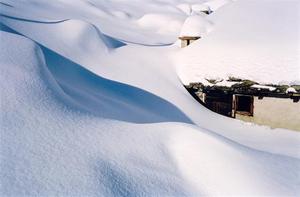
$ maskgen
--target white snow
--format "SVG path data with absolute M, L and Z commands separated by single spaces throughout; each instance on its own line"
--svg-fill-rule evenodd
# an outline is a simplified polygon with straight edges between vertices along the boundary
M 212 29 L 213 26 L 211 22 L 207 20 L 204 16 L 198 15 L 191 15 L 193 16 L 189 16 L 185 21 L 182 27 L 180 34 L 181 37 L 186 37 L 184 36 L 191 37 L 202 37 L 209 33 Z
M 195 4 L 197 1 L 174 0 L 146 1 L 96 1 L 65 0 L 41 1 L 37 0 L 11 1 L 3 0 L 1 5 L 0 56 L 0 81 L 1 99 L 0 122 L 0 168 L 0 196 L 155 196 L 246 195 L 295 196 L 299 195 L 300 149 L 300 136 L 298 132 L 278 128 L 274 129 L 245 123 L 217 115 L 203 107 L 192 98 L 182 85 L 173 61 L 179 50 L 176 45 L 168 46 L 171 41 L 175 41 L 178 35 L 171 31 L 160 31 L 164 25 L 145 27 L 139 24 L 141 17 L 160 12 L 159 18 L 169 17 L 178 22 L 187 17 L 176 6 L 180 4 Z M 218 9 L 214 14 L 227 8 L 225 6 Z
M 216 85 L 219 86 L 230 87 L 236 84 L 240 84 L 240 82 L 225 81 L 224 80 L 222 81 L 217 83 Z
M 296 88 L 290 87 L 286 89 L 286 93 L 296 93 L 298 92 L 294 89 Z
M 270 91 L 272 91 L 276 90 L 276 88 L 271 86 L 259 85 L 255 84 L 251 86 L 251 88 L 262 89 L 266 89 Z
M 210 5 L 207 5 L 203 3 L 204 4 L 194 4 L 192 5 L 192 9 L 194 13 L 200 13 L 206 11 L 211 12 L 211 10 L 209 6 Z
M 145 28 L 154 29 L 159 33 L 172 33 L 176 35 L 180 30 L 184 17 L 183 15 L 170 15 L 154 13 L 150 13 L 152 14 L 146 14 L 137 21 L 139 25 Z
M 205 4 L 209 6 L 212 11 L 215 11 L 219 9 L 228 4 L 232 3 L 234 0 L 210 0 L 212 1 L 208 1 L 203 4 Z
M 208 76 L 216 78 L 217 77 L 225 79 L 229 76 L 233 76 L 239 78 L 252 80 L 262 84 L 299 84 L 300 80 L 299 47 L 299 14 L 298 16 L 299 1 L 288 1 L 278 0 L 274 1 L 246 0 L 239 0 L 228 4 L 222 7 L 212 14 L 205 18 L 214 24 L 213 30 L 204 38 L 197 41 L 190 46 L 182 50 L 176 55 L 175 62 L 178 66 L 179 72 L 184 83 L 203 81 Z
M 177 9 L 178 8 L 184 13 L 187 15 L 190 15 L 192 12 L 192 8 L 190 4 L 184 3 L 185 4 L 181 4 L 177 5 Z

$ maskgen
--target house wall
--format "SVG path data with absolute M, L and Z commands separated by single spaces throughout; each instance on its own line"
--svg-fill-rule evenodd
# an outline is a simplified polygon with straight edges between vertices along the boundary
M 253 122 L 257 124 L 266 125 L 270 126 L 273 128 L 285 128 L 300 131 L 300 102 L 294 103 L 292 99 L 276 98 L 265 97 L 261 100 L 258 100 L 258 97 L 254 97 L 254 113 L 253 117 L 236 114 L 236 119 L 238 119 L 249 122 Z
M 201 37 L 194 37 L 190 39 L 185 39 L 181 38 L 180 41 L 181 39 L 181 48 L 183 48 L 189 45 L 200 38 Z
M 187 40 L 181 40 L 181 48 L 183 48 L 187 46 L 188 46 L 187 42 L 188 44 Z
M 190 44 L 196 41 L 197 40 L 190 40 Z

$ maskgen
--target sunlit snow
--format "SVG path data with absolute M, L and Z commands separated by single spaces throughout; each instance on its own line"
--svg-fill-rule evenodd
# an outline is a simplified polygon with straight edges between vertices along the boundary
M 218 0 L 208 1 L 186 0 L 145 0 L 141 1 L 121 0 L 53 0 L 49 1 L 31 0 L 2 0 L 0 4 L 1 11 L 0 52 L 0 83 L 1 97 L 0 128 L 1 144 L 0 196 L 159 196 L 244 195 L 299 196 L 300 148 L 300 136 L 298 132 L 278 128 L 273 129 L 242 122 L 218 115 L 201 106 L 185 89 L 182 84 L 188 71 L 182 67 L 195 68 L 200 77 L 205 69 L 207 75 L 223 74 L 224 69 L 219 66 L 235 62 L 233 52 L 239 60 L 236 65 L 246 66 L 248 61 L 258 69 L 257 77 L 264 76 L 265 65 L 273 78 L 275 74 L 268 66 L 273 65 L 276 72 L 281 72 L 282 79 L 291 82 L 297 80 L 297 60 L 295 56 L 295 32 L 289 31 L 282 24 L 294 21 L 294 1 L 241 1 Z M 281 14 L 274 16 L 280 26 L 258 32 L 257 40 L 267 35 L 266 41 L 260 48 L 263 62 L 256 60 L 256 53 L 250 53 L 248 59 L 241 55 L 240 46 L 251 42 L 249 50 L 258 48 L 250 34 L 241 35 L 241 31 L 250 31 L 252 27 L 241 30 L 240 22 L 252 24 L 248 16 L 264 13 L 274 14 L 272 9 L 283 8 Z M 214 26 L 204 37 L 185 49 L 180 49 L 176 42 L 185 20 L 191 15 L 197 17 L 197 10 L 203 2 L 213 11 L 212 15 L 202 16 Z M 272 41 L 278 28 L 283 36 L 278 51 Z M 262 19 L 267 25 L 270 21 L 267 17 Z M 233 64 L 233 71 L 240 70 Z M 285 63 L 285 70 L 279 66 Z M 225 57 L 223 63 L 219 56 Z M 214 68 L 217 73 L 210 73 Z M 235 75 L 230 68 L 228 72 Z M 210 68 L 204 69 L 203 64 Z

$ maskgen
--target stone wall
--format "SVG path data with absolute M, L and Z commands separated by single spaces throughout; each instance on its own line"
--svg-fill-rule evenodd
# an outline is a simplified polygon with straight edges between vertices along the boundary
M 236 114 L 236 119 L 238 119 L 249 122 L 253 122 L 257 124 L 266 125 L 270 126 L 273 128 L 285 128 L 300 131 L 300 102 L 294 103 L 292 99 L 279 98 L 275 98 L 265 97 L 261 100 L 258 99 L 258 97 L 254 97 L 254 113 L 253 117 L 251 116 L 245 116 Z

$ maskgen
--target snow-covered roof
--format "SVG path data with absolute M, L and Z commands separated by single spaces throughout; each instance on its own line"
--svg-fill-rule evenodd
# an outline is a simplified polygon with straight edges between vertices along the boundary
M 203 19 L 197 15 L 187 20 L 182 30 L 182 34 L 193 35 L 198 35 L 205 32 L 205 25 L 198 21 L 204 21 L 207 19 L 213 22 L 213 30 L 198 42 L 177 54 L 176 61 L 182 69 L 180 72 L 183 83 L 204 81 L 207 76 L 214 78 L 221 78 L 225 79 L 229 76 L 252 80 L 262 84 L 285 84 L 287 85 L 300 84 L 299 43 L 299 29 L 297 25 L 299 22 L 298 12 L 296 8 L 300 6 L 299 1 L 286 1 L 280 0 L 275 3 L 272 1 L 251 0 L 253 1 L 235 1 L 230 3 Z
M 271 86 L 262 85 L 254 84 L 256 85 L 252 85 L 251 88 L 262 89 L 266 89 L 270 91 L 272 91 L 276 90 L 276 88 Z
M 180 33 L 180 37 L 201 37 L 206 34 L 211 30 L 212 26 L 212 24 L 204 17 L 200 15 L 191 15 L 193 16 L 189 16 L 185 21 L 183 25 Z

